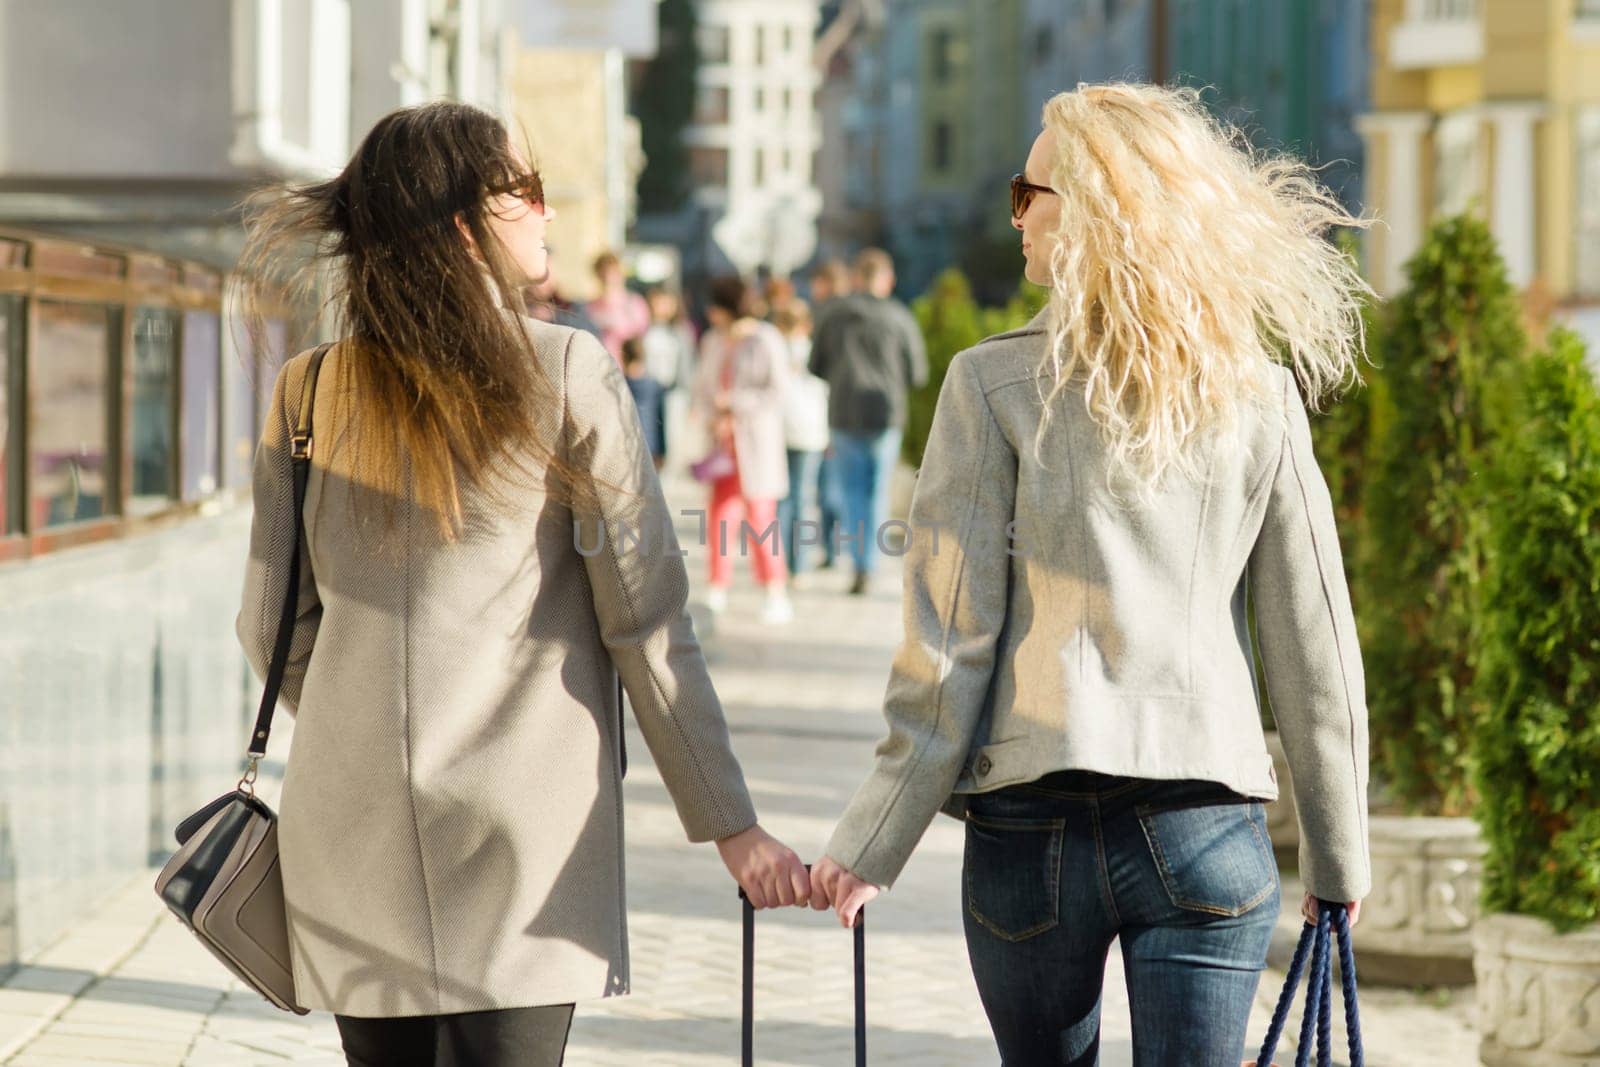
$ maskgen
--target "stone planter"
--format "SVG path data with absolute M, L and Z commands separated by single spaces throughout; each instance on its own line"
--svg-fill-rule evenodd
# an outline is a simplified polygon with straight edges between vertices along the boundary
M 1361 919 L 1354 932 L 1360 978 L 1389 985 L 1468 985 L 1474 981 L 1472 935 L 1485 848 L 1476 823 L 1468 818 L 1375 815 L 1370 818 L 1370 844 L 1373 867 L 1373 891 L 1363 904 Z
M 1279 789 L 1279 798 L 1265 807 L 1270 840 L 1275 853 L 1283 857 L 1296 858 L 1300 839 L 1298 819 L 1287 760 L 1279 734 L 1275 731 L 1266 731 L 1265 736 L 1267 750 L 1271 756 Z
M 1600 925 L 1558 935 L 1545 921 L 1521 915 L 1491 914 L 1479 918 L 1474 934 L 1481 1063 L 1490 1067 L 1576 1067 L 1600 1063 Z

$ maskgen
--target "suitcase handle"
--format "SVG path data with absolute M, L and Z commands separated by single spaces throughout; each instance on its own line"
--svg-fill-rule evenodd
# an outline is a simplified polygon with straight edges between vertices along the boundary
M 743 1067 L 754 1067 L 753 1053 L 755 909 L 741 886 L 738 895 L 743 907 L 743 968 L 741 1049 Z M 865 944 L 865 906 L 860 910 L 852 932 L 854 945 L 854 1026 L 856 1067 L 866 1067 Z

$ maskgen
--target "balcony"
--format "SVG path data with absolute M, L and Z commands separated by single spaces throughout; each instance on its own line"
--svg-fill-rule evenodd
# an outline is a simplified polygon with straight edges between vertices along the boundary
M 1405 18 L 1391 30 L 1389 42 L 1390 64 L 1395 69 L 1416 69 L 1473 64 L 1483 59 L 1484 46 L 1481 0 L 1407 0 Z

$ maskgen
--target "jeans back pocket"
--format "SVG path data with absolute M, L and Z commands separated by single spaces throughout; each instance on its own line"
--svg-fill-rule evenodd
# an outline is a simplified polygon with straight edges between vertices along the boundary
M 1267 900 L 1279 886 L 1276 863 L 1267 838 L 1264 814 L 1259 802 L 1233 802 L 1154 810 L 1140 807 L 1136 813 L 1170 903 L 1180 909 L 1231 917 L 1244 914 Z
M 967 908 L 972 918 L 986 930 L 1007 941 L 1022 941 L 1053 929 L 1058 923 L 1061 860 L 1065 818 L 1017 817 L 969 813 L 965 821 L 964 884 Z

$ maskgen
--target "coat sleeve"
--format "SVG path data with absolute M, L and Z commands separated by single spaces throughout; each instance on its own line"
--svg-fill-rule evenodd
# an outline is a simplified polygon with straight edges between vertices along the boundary
M 724 716 L 686 610 L 688 578 L 667 506 L 624 377 L 606 351 L 592 336 L 575 332 L 568 344 L 565 361 L 567 455 L 581 479 L 576 506 L 589 529 L 581 543 L 600 546 L 583 554 L 603 641 L 622 679 L 636 719 L 691 842 L 722 839 L 755 825 L 756 815 L 731 744 Z M 593 522 L 603 523 L 604 537 L 595 537 Z M 622 536 L 623 526 L 639 536 Z
M 975 367 L 975 353 L 957 355 L 942 386 L 912 504 L 905 573 L 904 638 L 895 657 L 883 707 L 889 733 L 877 748 L 875 766 L 843 815 L 827 847 L 827 855 L 859 877 L 885 887 L 897 877 L 932 819 L 951 794 L 971 747 L 994 670 L 997 638 L 1005 618 L 1010 574 L 1007 528 L 1013 518 L 1018 458 L 993 416 Z
M 1368 736 L 1363 667 L 1328 489 L 1316 464 L 1306 414 L 1286 374 L 1285 430 L 1260 532 L 1249 561 L 1266 686 L 1289 766 L 1301 826 L 1300 871 L 1308 890 L 1321 899 L 1344 902 L 1363 898 L 1371 889 L 1367 812 Z
M 287 362 L 278 376 L 255 458 L 252 485 L 254 509 L 241 608 L 236 620 L 236 632 L 250 666 L 258 678 L 265 678 L 276 639 L 296 530 L 292 460 L 287 442 L 299 411 L 291 410 L 287 397 L 293 397 L 296 410 L 309 363 L 304 357 Z M 302 543 L 293 635 L 279 700 L 292 716 L 299 706 L 303 683 L 322 616 L 322 606 L 312 571 L 308 546 Z

